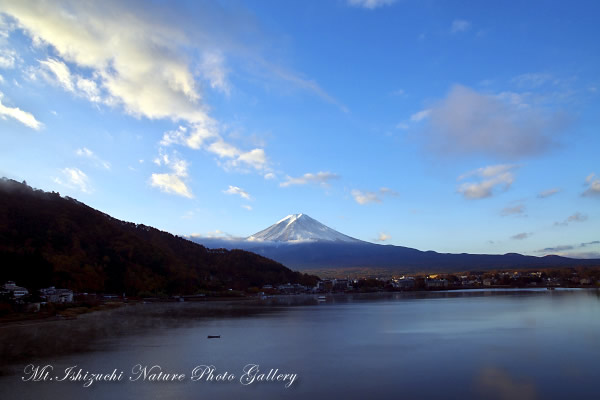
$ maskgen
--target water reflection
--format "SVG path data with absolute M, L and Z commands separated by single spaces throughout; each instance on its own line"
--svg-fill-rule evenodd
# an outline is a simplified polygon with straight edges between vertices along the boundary
M 336 396 L 347 398 L 480 398 L 513 399 L 590 397 L 596 393 L 594 384 L 600 377 L 595 366 L 600 355 L 600 297 L 598 291 L 505 290 L 501 291 L 452 291 L 428 293 L 387 293 L 346 296 L 327 296 L 325 302 L 319 302 L 316 296 L 291 296 L 252 301 L 206 304 L 147 304 L 90 315 L 75 321 L 59 321 L 1 330 L 4 376 L 0 378 L 0 390 L 18 398 L 171 398 L 176 399 L 256 397 L 271 398 L 330 398 Z M 238 383 L 213 382 L 100 384 L 86 390 L 80 384 L 24 383 L 20 381 L 23 364 L 34 362 L 50 362 L 61 370 L 75 364 L 90 370 L 129 369 L 135 364 L 150 365 L 160 364 L 165 371 L 182 371 L 188 374 L 199 364 L 214 365 L 217 371 L 239 374 L 247 363 L 257 364 L 265 374 L 271 369 L 298 374 L 298 380 L 288 389 L 275 382 L 243 386 Z M 206 339 L 209 334 L 221 335 L 220 339 Z

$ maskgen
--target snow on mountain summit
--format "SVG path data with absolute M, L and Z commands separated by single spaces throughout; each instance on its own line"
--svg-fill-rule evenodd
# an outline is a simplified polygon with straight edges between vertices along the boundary
M 247 238 L 250 241 L 294 242 L 320 241 L 337 242 L 360 242 L 360 240 L 347 236 L 324 225 L 312 218 L 306 214 L 291 214 L 269 227 Z

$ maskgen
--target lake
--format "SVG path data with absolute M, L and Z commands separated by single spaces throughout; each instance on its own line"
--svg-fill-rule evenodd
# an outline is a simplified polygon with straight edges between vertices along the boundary
M 34 399 L 190 399 L 269 398 L 282 399 L 369 398 L 436 399 L 444 398 L 539 399 L 588 398 L 598 396 L 600 348 L 600 292 L 596 290 L 495 290 L 332 296 L 320 303 L 315 296 L 289 296 L 258 302 L 142 304 L 82 316 L 76 320 L 35 323 L 0 327 L 3 360 L 0 365 L 0 392 L 3 398 Z M 84 380 L 72 381 L 64 378 L 69 367 L 73 376 L 94 373 L 121 375 L 121 381 L 95 381 L 87 388 Z M 30 368 L 47 366 L 54 368 L 45 381 L 33 381 Z M 159 367 L 163 374 L 184 374 L 183 380 L 174 382 L 155 381 Z M 220 335 L 219 339 L 207 339 L 208 335 Z M 213 371 L 202 366 L 215 366 Z

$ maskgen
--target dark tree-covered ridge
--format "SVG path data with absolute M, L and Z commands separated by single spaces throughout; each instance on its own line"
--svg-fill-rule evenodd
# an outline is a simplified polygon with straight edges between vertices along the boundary
M 134 295 L 142 293 L 193 294 L 203 290 L 243 290 L 249 287 L 283 283 L 315 284 L 316 277 L 292 271 L 279 263 L 248 251 L 219 249 L 214 250 L 148 226 L 119 220 L 68 197 L 61 197 L 59 193 L 36 190 L 26 184 L 3 178 L 0 183 L 0 283 L 9 280 L 17 281 L 19 285 L 34 289 L 53 285 L 84 292 L 107 292 Z

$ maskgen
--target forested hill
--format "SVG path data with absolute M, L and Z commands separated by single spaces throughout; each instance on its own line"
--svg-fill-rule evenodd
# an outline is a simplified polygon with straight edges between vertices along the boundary
M 23 286 L 33 289 L 52 285 L 87 292 L 126 293 L 130 296 L 143 293 L 192 294 L 202 290 L 226 290 L 230 288 L 240 290 L 265 284 L 292 283 L 313 284 L 316 277 L 292 271 L 281 264 L 250 252 L 239 250 L 210 250 L 203 246 L 148 226 L 117 220 L 70 197 L 61 197 L 59 193 L 35 190 L 23 183 L 3 178 L 0 183 L 0 283 L 12 280 Z

